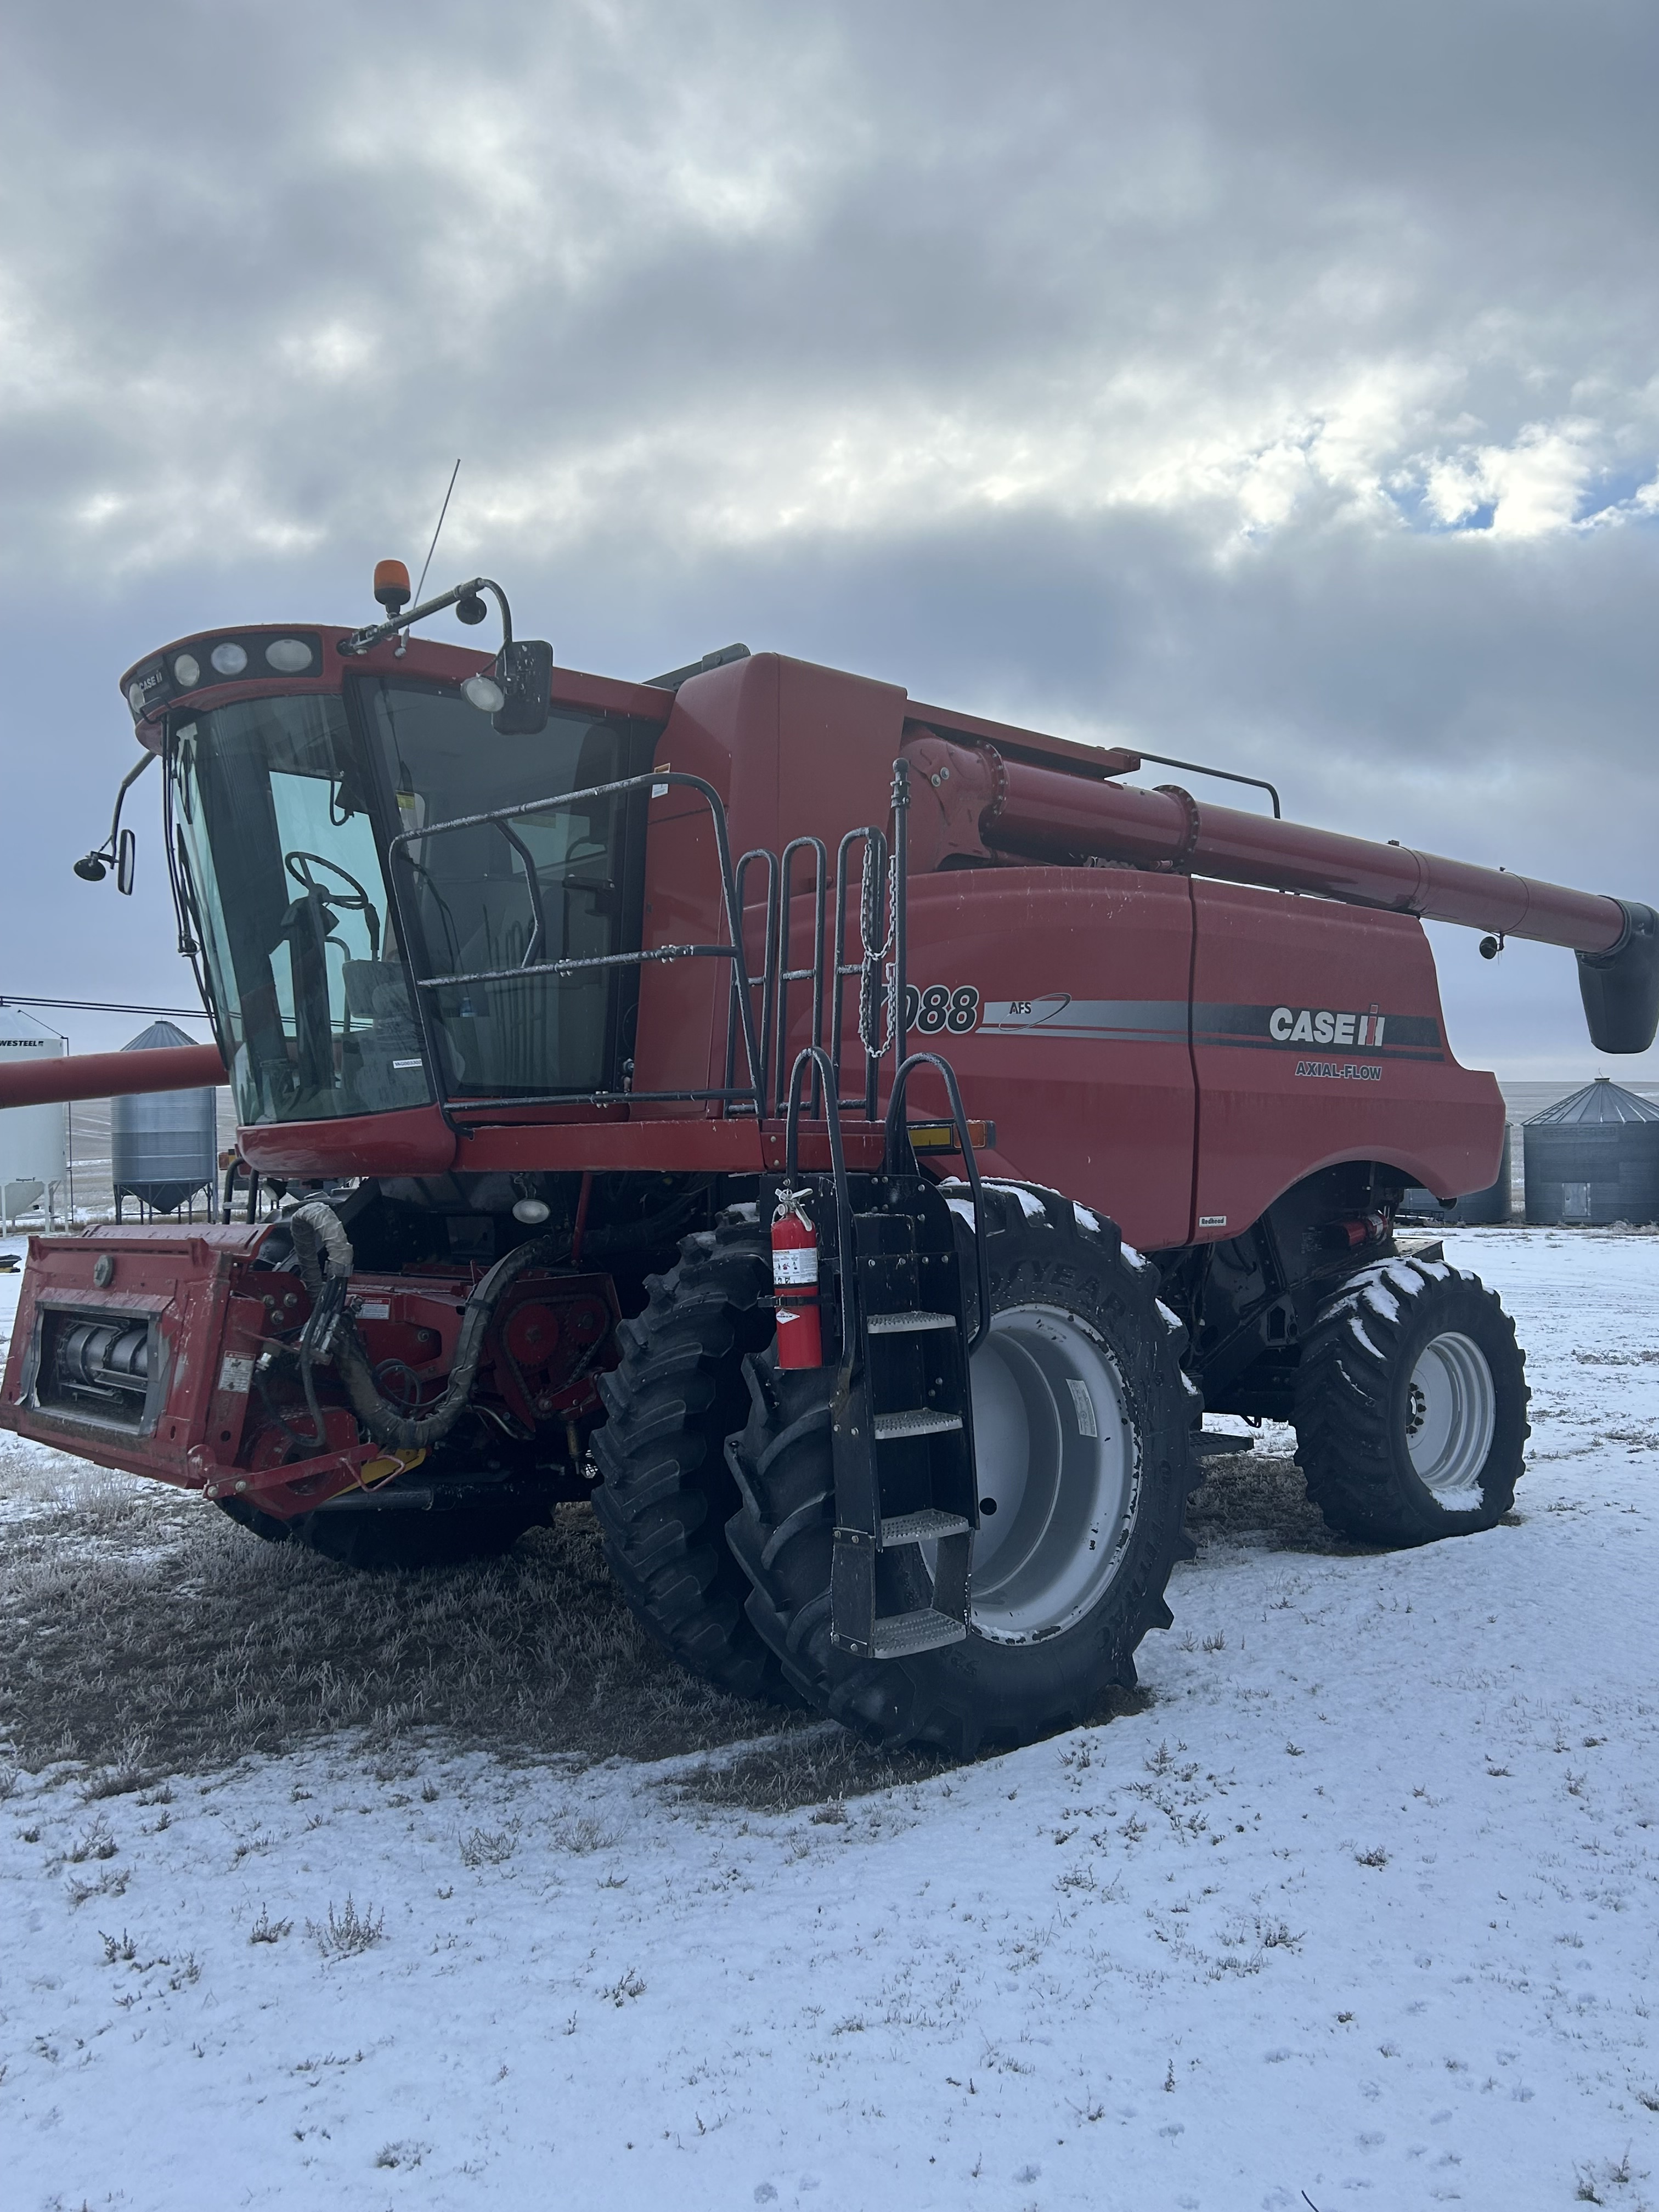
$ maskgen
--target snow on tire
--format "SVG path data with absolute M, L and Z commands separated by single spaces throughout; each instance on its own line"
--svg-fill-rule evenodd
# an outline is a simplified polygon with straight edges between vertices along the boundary
M 1292 1415 L 1309 1496 L 1337 1532 L 1376 1543 L 1411 1545 L 1492 1527 L 1512 1505 L 1529 1432 L 1525 1364 L 1510 1318 L 1479 1279 L 1445 1262 L 1396 1257 L 1370 1265 L 1350 1277 L 1324 1309 L 1302 1352 Z
M 1018 1745 L 1085 1719 L 1110 1691 L 1134 1686 L 1134 1651 L 1149 1629 L 1170 1625 L 1164 1592 L 1173 1563 L 1192 1553 L 1182 1522 L 1194 1475 L 1188 1440 L 1200 1404 L 1180 1365 L 1185 1331 L 1157 1298 L 1157 1271 L 1121 1243 L 1115 1227 L 1050 1191 L 1000 1183 L 984 1187 L 982 1223 L 960 1192 L 950 1193 L 968 1285 L 975 1283 L 971 1237 L 987 1234 L 994 1322 L 970 1371 L 981 1517 L 974 1547 L 969 1638 L 951 1645 L 879 1663 L 856 1658 L 831 1645 L 830 1587 L 835 1505 L 830 1426 L 835 1369 L 781 1371 L 770 1351 L 747 1362 L 750 1419 L 727 1451 L 743 1503 L 728 1524 L 728 1540 L 753 1585 L 747 1611 L 789 1680 L 811 1704 L 884 1743 L 930 1742 L 963 1757 L 988 1744 Z M 928 1606 L 932 1583 L 921 1549 L 902 1547 L 882 1555 L 891 1610 Z

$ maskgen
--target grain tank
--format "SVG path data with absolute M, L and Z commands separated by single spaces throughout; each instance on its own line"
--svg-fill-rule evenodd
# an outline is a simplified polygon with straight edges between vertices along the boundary
M 1659 1221 L 1659 1106 L 1602 1076 L 1530 1120 L 1524 1127 L 1525 1217 L 1531 1223 L 1607 1225 L 1615 1222 L 1639 1224 Z

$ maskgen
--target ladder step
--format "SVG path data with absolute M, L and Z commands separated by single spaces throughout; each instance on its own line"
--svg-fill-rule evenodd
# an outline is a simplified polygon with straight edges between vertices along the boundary
M 874 1436 L 877 1442 L 963 1431 L 963 1423 L 960 1415 L 921 1408 L 915 1408 L 873 1416 Z
M 866 1332 L 872 1335 L 919 1333 L 955 1329 L 958 1325 L 955 1316 L 941 1312 L 910 1311 L 867 1316 Z
M 870 1656 L 878 1659 L 902 1656 L 964 1640 L 968 1633 L 965 1624 L 927 1608 L 901 1614 L 878 1618 L 874 1623 Z
M 965 1518 L 935 1509 L 928 1509 L 884 1518 L 880 1525 L 880 1547 L 884 1549 L 940 1540 L 972 1533 L 970 1524 Z

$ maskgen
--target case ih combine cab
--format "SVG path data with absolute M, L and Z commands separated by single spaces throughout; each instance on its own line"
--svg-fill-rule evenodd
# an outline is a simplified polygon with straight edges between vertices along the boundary
M 1659 926 L 1649 908 L 1328 833 L 1121 781 L 1140 761 L 913 702 L 898 688 L 738 647 L 644 685 L 576 674 L 512 634 L 505 599 L 483 578 L 409 610 L 406 573 L 383 563 L 377 626 L 219 630 L 168 647 L 124 679 L 144 757 L 161 761 L 168 868 L 218 1048 L 33 1064 L 0 1074 L 0 1103 L 230 1079 L 240 1133 L 219 1226 L 127 1225 L 33 1239 L 0 1409 L 11 1429 L 101 1463 L 196 1490 L 260 1538 L 301 1542 L 356 1565 L 435 1563 L 503 1548 L 562 1500 L 591 1498 L 629 1603 L 684 1663 L 730 1691 L 806 1701 L 886 1741 L 1014 1744 L 1087 1716 L 1157 1626 L 1206 1448 L 1202 1408 L 1294 1423 L 1309 1489 L 1334 1528 L 1376 1543 L 1412 1543 L 1488 1527 L 1510 1505 L 1528 1433 L 1523 1359 L 1496 1297 L 1434 1250 L 1400 1251 L 1393 1218 L 1407 1185 L 1456 1195 L 1492 1182 L 1504 1130 L 1498 1085 L 1451 1056 L 1422 915 L 1571 948 L 1597 1048 L 1645 1049 L 1659 1012 Z M 507 640 L 494 659 L 410 635 L 441 606 L 479 621 L 497 599 Z M 79 870 L 131 869 L 118 811 L 110 846 Z

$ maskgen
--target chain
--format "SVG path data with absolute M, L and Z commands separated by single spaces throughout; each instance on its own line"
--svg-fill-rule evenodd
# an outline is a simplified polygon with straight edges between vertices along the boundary
M 886 930 L 879 947 L 872 943 L 880 915 L 881 890 L 872 863 L 872 844 L 866 842 L 864 850 L 860 890 L 860 930 L 864 948 L 864 959 L 860 973 L 858 1024 L 859 1039 L 868 1058 L 879 1060 L 888 1049 L 892 1036 L 892 991 L 884 992 L 882 1012 L 883 1033 L 879 1042 L 872 1042 L 871 1033 L 874 1019 L 873 999 L 877 975 L 884 975 L 895 943 L 897 882 L 897 854 L 890 856 L 886 896 Z

